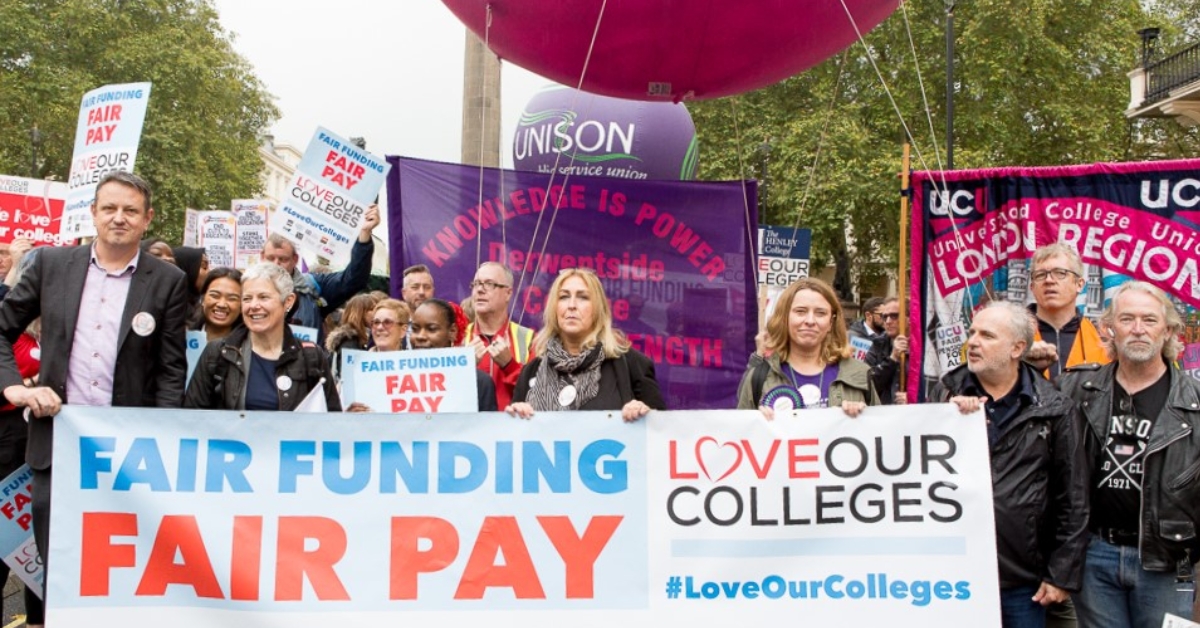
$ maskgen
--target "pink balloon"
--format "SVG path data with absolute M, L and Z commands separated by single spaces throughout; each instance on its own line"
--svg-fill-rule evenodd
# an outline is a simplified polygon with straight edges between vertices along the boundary
M 638 100 L 669 100 L 718 98 L 764 87 L 805 70 L 857 41 L 857 36 L 841 0 L 608 0 L 582 87 L 589 92 Z M 453 13 L 503 59 L 548 78 L 573 87 L 578 85 L 601 6 L 602 0 L 443 0 Z M 863 35 L 880 23 L 898 7 L 899 0 L 843 0 Z M 487 26 L 489 4 L 492 12 L 490 30 Z

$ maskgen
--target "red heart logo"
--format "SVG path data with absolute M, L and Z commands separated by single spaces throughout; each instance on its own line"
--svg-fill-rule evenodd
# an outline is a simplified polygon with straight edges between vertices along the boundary
M 719 482 L 734 472 L 739 466 L 743 457 L 742 449 L 735 442 L 731 441 L 720 443 L 713 437 L 706 436 L 697 441 L 695 447 L 695 455 L 700 468 L 709 479 L 714 482 Z M 715 471 L 724 470 L 719 476 L 714 478 L 714 473 L 709 471 L 710 467 Z

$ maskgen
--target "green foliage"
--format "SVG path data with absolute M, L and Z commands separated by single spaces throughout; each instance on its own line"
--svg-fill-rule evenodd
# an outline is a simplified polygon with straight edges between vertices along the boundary
M 864 286 L 873 285 L 885 272 L 894 275 L 899 241 L 899 175 L 905 124 L 913 139 L 912 170 L 945 168 L 945 4 L 932 1 L 908 4 L 865 37 L 866 48 L 860 43 L 810 70 L 771 87 L 729 99 L 689 104 L 702 145 L 700 175 L 703 179 L 762 178 L 764 140 L 770 144 L 762 223 L 807 226 L 813 230 L 813 256 L 816 269 L 844 255 Z M 954 168 L 1055 165 L 1196 155 L 1196 135 L 1173 121 L 1154 123 L 1152 134 L 1123 116 L 1129 97 L 1128 73 L 1140 62 L 1139 30 L 1151 21 L 1134 0 L 964 0 L 955 7 Z M 891 103 L 866 51 L 868 47 L 896 104 Z M 1200 0 L 1170 0 L 1177 7 L 1200 5 Z
M 156 218 L 153 231 L 171 241 L 180 242 L 185 207 L 228 207 L 231 199 L 252 197 L 261 191 L 259 139 L 278 114 L 271 98 L 245 59 L 235 52 L 209 0 L 0 0 L 0 89 L 0 172 L 28 176 L 31 168 L 30 129 L 36 124 L 43 137 L 36 177 L 54 176 L 65 181 L 69 172 L 79 105 L 84 92 L 106 84 L 147 81 L 153 84 L 135 170 L 155 187 Z

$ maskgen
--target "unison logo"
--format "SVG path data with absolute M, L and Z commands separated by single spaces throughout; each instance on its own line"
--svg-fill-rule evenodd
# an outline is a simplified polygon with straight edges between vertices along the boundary
M 590 163 L 599 163 L 623 159 L 642 161 L 632 153 L 637 124 L 632 122 L 625 124 L 611 121 L 606 124 L 596 120 L 587 120 L 576 125 L 579 114 L 567 109 L 550 109 L 541 111 L 523 113 L 519 121 L 514 142 L 514 155 L 517 161 L 555 153 L 573 154 L 575 160 Z

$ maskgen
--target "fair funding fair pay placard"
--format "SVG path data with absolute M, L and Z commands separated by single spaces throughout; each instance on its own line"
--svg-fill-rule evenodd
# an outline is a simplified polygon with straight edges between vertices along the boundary
M 96 185 L 102 177 L 112 171 L 133 171 L 150 95 L 151 83 L 145 82 L 103 86 L 86 93 L 82 98 L 68 183 L 68 190 L 61 223 L 61 236 L 65 240 L 96 235 L 89 208 L 95 196 Z
M 357 147 L 344 138 L 322 127 L 318 127 L 286 190 L 280 207 L 278 224 L 271 224 L 270 228 L 294 242 L 297 248 L 327 259 L 335 265 L 348 263 L 351 250 L 361 228 L 367 208 L 372 204 L 384 182 L 390 166 L 385 160 Z

